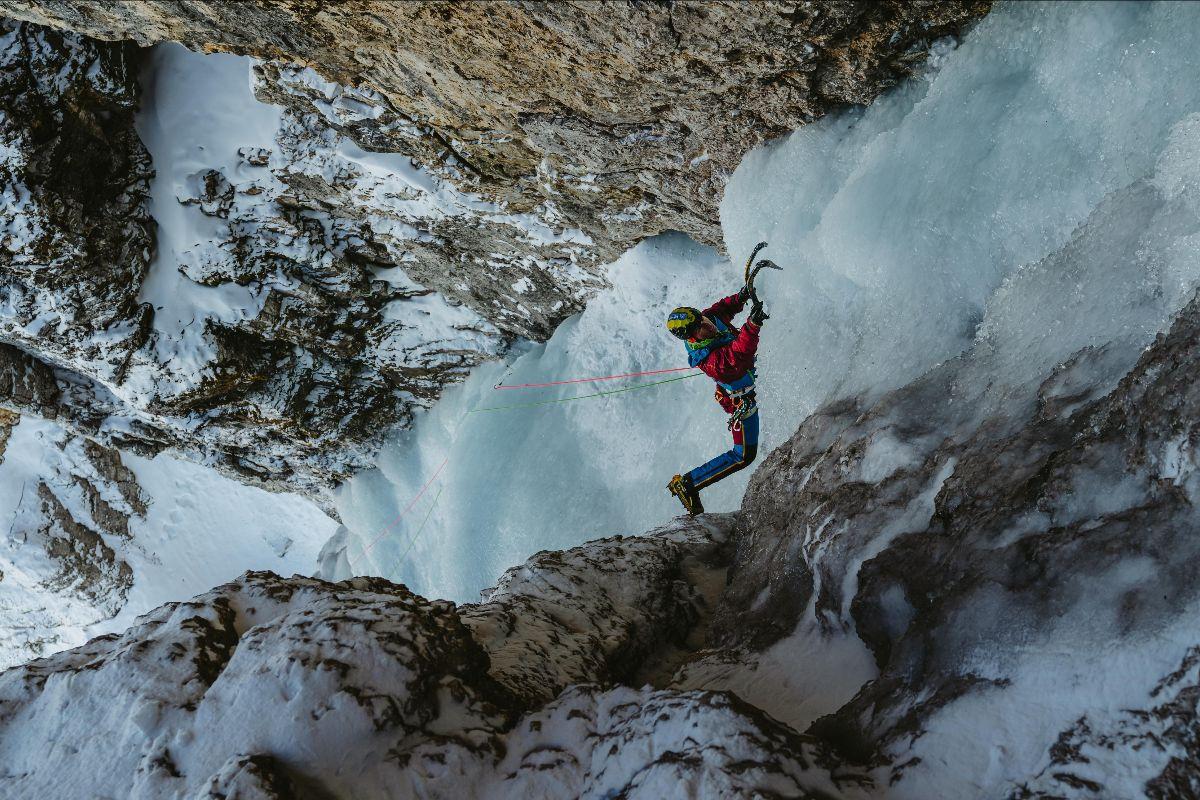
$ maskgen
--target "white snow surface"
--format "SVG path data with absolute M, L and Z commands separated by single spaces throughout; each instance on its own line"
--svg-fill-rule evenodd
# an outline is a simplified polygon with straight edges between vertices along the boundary
M 316 570 L 318 553 L 338 525 L 307 498 L 293 494 L 267 492 L 223 476 L 208 467 L 162 455 L 149 460 L 123 452 L 122 461 L 137 475 L 139 484 L 151 499 L 145 519 L 135 521 L 131 531 L 137 546 L 128 556 L 136 578 L 121 614 L 89 628 L 88 635 L 122 631 L 133 624 L 135 618 L 164 603 L 184 599 L 231 580 L 248 569 L 270 570 L 283 575 L 312 575 Z
M 151 184 L 150 211 L 157 223 L 157 252 L 139 299 L 154 306 L 155 349 L 159 361 L 170 364 L 169 375 L 181 391 L 192 388 L 217 353 L 204 335 L 206 318 L 229 323 L 257 316 L 267 287 L 230 283 L 208 288 L 189 279 L 183 270 L 199 267 L 208 256 L 205 251 L 223 238 L 220 221 L 204 214 L 198 206 L 179 202 L 193 195 L 188 186 L 210 169 L 217 169 L 231 181 L 255 176 L 262 172 L 246 164 L 238 153 L 239 147 L 272 150 L 281 119 L 280 109 L 257 101 L 251 89 L 250 59 L 226 54 L 201 55 L 173 43 L 152 48 L 142 78 L 145 95 L 137 122 L 138 134 L 152 155 L 156 174 Z M 150 391 L 156 376 L 151 374 L 136 390 Z
M 720 212 L 732 263 L 676 234 L 658 237 L 625 254 L 610 270 L 613 288 L 560 328 L 548 343 L 516 354 L 507 367 L 486 364 L 383 450 L 376 468 L 346 484 L 337 504 L 348 529 L 331 546 L 328 575 L 377 574 L 405 582 L 421 594 L 469 601 L 503 569 L 539 549 L 567 547 L 599 535 L 650 529 L 680 510 L 663 488 L 672 474 L 697 466 L 731 444 L 707 377 L 594 400 L 466 415 L 471 409 L 581 395 L 671 376 L 532 390 L 492 390 L 495 383 L 544 382 L 686 365 L 683 349 L 662 328 L 666 312 L 680 304 L 703 306 L 740 287 L 741 263 L 757 240 L 771 242 L 763 253 L 786 269 L 761 273 L 758 285 L 772 315 L 763 331 L 759 362 L 763 454 L 779 444 L 821 403 L 856 392 L 876 397 L 973 346 L 969 379 L 991 387 L 987 402 L 998 407 L 1028 401 L 1043 375 L 1083 346 L 1114 343 L 1097 382 L 1118 377 L 1186 299 L 1200 272 L 1200 234 L 1192 223 L 1200 203 L 1200 53 L 1195 46 L 1200 6 L 1185 4 L 1001 4 L 958 45 L 940 41 L 925 72 L 865 108 L 831 116 L 747 155 L 728 185 Z M 750 473 L 748 469 L 703 492 L 707 510 L 736 508 Z M 876 478 L 904 461 L 903 447 L 880 440 L 867 463 Z
M 319 551 L 338 526 L 311 502 L 296 495 L 270 493 L 224 477 L 211 468 L 161 455 L 150 460 L 123 452 L 121 461 L 135 473 L 147 502 L 146 516 L 131 515 L 128 540 L 106 535 L 104 540 L 133 571 L 133 584 L 119 609 L 105 610 L 86 598 L 45 586 L 58 569 L 25 525 L 35 506 L 38 481 L 54 481 L 56 492 L 74 518 L 86 525 L 90 520 L 85 497 L 71 490 L 70 477 L 87 469 L 86 462 L 74 457 L 78 440 L 51 422 L 24 416 L 14 429 L 0 462 L 0 519 L 7 521 L 0 547 L 0 669 L 80 644 L 97 635 L 124 630 L 139 616 L 164 603 L 186 599 L 233 578 L 248 569 L 268 569 L 284 575 L 315 573 Z

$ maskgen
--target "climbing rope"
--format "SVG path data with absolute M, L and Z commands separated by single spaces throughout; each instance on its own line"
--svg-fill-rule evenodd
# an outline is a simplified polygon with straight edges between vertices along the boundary
M 504 405 L 473 409 L 466 414 L 470 414 L 491 411 L 498 411 L 539 406 L 573 401 L 612 395 L 651 387 L 699 376 L 703 372 L 697 372 L 690 374 L 659 381 L 579 396 L 526 403 Z
M 394 574 L 403 562 L 414 545 L 421 535 L 432 514 L 445 487 L 444 482 L 435 495 L 429 508 L 421 524 L 410 540 L 409 544 L 396 560 L 386 574 Z
M 420 498 L 442 471 L 448 462 L 450 456 L 447 456 L 435 471 L 433 475 L 422 487 L 403 510 L 394 518 L 380 529 L 379 533 L 359 555 L 357 559 L 353 560 L 347 559 L 348 566 L 353 570 L 355 562 L 361 562 L 376 544 L 394 528 L 412 509 Z
M 597 377 L 573 379 L 541 383 L 531 383 L 512 385 L 496 384 L 493 389 L 508 389 L 539 388 L 579 383 L 602 381 L 623 378 L 644 376 L 686 371 L 692 369 L 691 367 L 673 368 L 627 373 Z
M 579 396 L 549 400 L 472 409 L 464 414 L 464 418 L 473 413 L 488 411 L 498 411 L 539 406 L 600 397 L 649 388 L 705 374 L 697 371 L 689 374 L 657 381 Z M 448 454 L 429 479 L 397 516 L 383 527 L 356 559 L 347 561 L 352 574 L 356 563 L 360 564 L 373 548 L 397 526 L 409 513 L 447 466 L 449 459 Z M 685 367 L 582 379 L 510 386 L 495 385 L 493 389 L 510 388 L 536 388 L 644 375 L 659 374 L 689 370 L 691 367 Z M 424 517 L 405 548 L 385 575 L 394 574 L 417 542 L 425 529 L 445 487 L 444 481 L 436 492 Z

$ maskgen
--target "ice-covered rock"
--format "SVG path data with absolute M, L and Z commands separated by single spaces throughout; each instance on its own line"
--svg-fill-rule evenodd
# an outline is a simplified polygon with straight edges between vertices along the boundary
M 483 775 L 475 791 L 457 795 L 490 798 L 628 797 L 644 800 L 667 797 L 784 797 L 813 800 L 839 796 L 842 790 L 868 784 L 862 776 L 842 770 L 814 739 L 797 734 L 726 693 L 617 688 L 605 691 L 586 685 L 570 688 L 540 710 L 521 718 L 506 739 L 507 756 Z
M 547 553 L 508 575 L 486 604 L 462 610 L 445 601 L 429 602 L 388 581 L 359 578 L 339 583 L 253 572 L 187 602 L 168 604 L 140 619 L 134 628 L 0 674 L 0 769 L 10 796 L 51 798 L 102 795 L 138 797 L 264 797 L 347 795 L 358 797 L 661 797 L 683 792 L 737 796 L 827 797 L 841 780 L 855 785 L 862 777 L 832 775 L 833 762 L 814 739 L 796 734 L 734 697 L 718 692 L 636 689 L 584 683 L 560 692 L 562 684 L 594 679 L 606 684 L 644 661 L 658 638 L 683 638 L 695 618 L 708 571 L 721 572 L 719 556 L 731 517 L 679 524 L 646 537 L 601 541 L 551 558 Z M 518 657 L 533 676 L 553 676 L 537 691 L 515 673 Z M 503 626 L 529 609 L 534 622 Z M 519 585 L 537 573 L 549 588 Z M 570 659 L 603 667 L 563 668 Z
M 1200 647 L 1189 647 L 1177 667 L 1127 706 L 1119 709 L 1090 709 L 1061 733 L 1046 754 L 1044 769 L 1027 781 L 1022 780 L 1010 796 L 1017 798 L 1056 796 L 1135 796 L 1142 794 L 1150 798 L 1194 797 L 1200 790 L 1200 753 L 1197 749 L 1200 738 L 1200 682 L 1197 675 Z
M 1196 777 L 1178 759 L 1197 721 L 1182 689 L 1200 633 L 1194 619 L 1200 596 L 1196 573 L 1194 428 L 1199 415 L 1193 378 L 1200 369 L 1200 300 L 1194 300 L 1146 352 L 1119 340 L 1075 353 L 1025 398 L 1004 390 L 1009 414 L 997 413 L 987 397 L 999 387 L 977 382 L 971 371 L 996 353 L 973 351 L 872 404 L 841 402 L 818 412 L 757 471 L 746 496 L 729 586 L 719 606 L 710 643 L 719 647 L 682 668 L 680 685 L 729 688 L 769 659 L 763 656 L 811 626 L 821 630 L 806 658 L 805 671 L 838 669 L 836 642 L 849 633 L 868 645 L 878 667 L 851 702 L 808 728 L 904 797 L 933 793 L 997 795 L 1042 773 L 1035 785 L 1122 797 L 1138 791 L 1161 797 Z M 787 720 L 786 692 L 773 700 L 767 683 L 746 698 Z M 1139 779 L 1130 784 L 1122 747 L 1147 751 L 1136 760 Z M 1149 720 L 1170 718 L 1181 744 L 1169 744 Z
M 0 413 L 0 519 L 5 520 L 0 541 L 0 666 L 8 666 L 85 642 L 89 635 L 126 628 L 135 617 L 168 600 L 186 596 L 238 575 L 251 565 L 311 573 L 317 568 L 317 552 L 337 526 L 304 498 L 263 492 L 223 477 L 204 467 L 163 456 L 147 459 L 105 447 L 46 420 Z

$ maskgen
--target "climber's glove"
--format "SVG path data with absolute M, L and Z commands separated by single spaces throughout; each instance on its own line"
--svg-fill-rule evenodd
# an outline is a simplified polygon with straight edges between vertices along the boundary
M 743 304 L 752 297 L 753 291 L 749 285 L 744 285 L 737 294 L 738 301 Z
M 755 300 L 748 318 L 750 322 L 760 327 L 769 317 L 762 302 Z

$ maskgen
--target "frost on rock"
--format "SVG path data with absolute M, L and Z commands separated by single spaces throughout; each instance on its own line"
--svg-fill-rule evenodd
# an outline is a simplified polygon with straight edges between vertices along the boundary
M 416 159 L 432 133 L 398 113 L 387 99 L 371 89 L 343 86 L 323 80 L 313 69 L 269 61 L 256 68 L 256 93 L 259 99 L 285 108 L 278 141 L 280 149 L 273 171 L 282 183 L 283 202 L 308 208 L 314 217 L 328 218 L 334 240 L 343 240 L 348 251 L 373 264 L 389 284 L 410 282 L 473 310 L 506 333 L 543 341 L 563 319 L 581 309 L 585 300 L 605 284 L 603 267 L 619 254 L 617 247 L 596 242 L 584 232 L 567 224 L 551 199 L 518 214 L 503 205 L 457 188 L 449 178 L 466 169 L 451 158 L 440 170 L 423 167 Z
M 7 665 L 81 641 L 76 627 L 114 616 L 124 605 L 135 576 L 124 552 L 130 542 L 130 520 L 146 516 L 146 498 L 136 480 L 116 452 L 48 425 L 22 424 L 18 416 L 0 414 L 0 474 L 6 484 L 0 492 L 0 504 L 7 513 L 8 524 L 0 548 L 0 665 Z M 36 465 L 7 463 L 32 460 Z
M 696 520 L 680 520 L 644 536 L 603 539 L 569 550 L 540 553 L 505 573 L 498 585 L 484 592 L 482 604 L 463 607 L 462 617 L 491 658 L 491 674 L 527 702 L 546 702 L 573 682 L 631 683 L 649 658 L 671 647 L 687 648 L 697 626 L 711 614 L 711 583 L 721 584 L 729 556 L 724 547 L 735 523 L 734 515 L 710 515 Z
M 291 779 L 272 757 L 265 755 L 239 755 L 231 757 L 213 777 L 194 794 L 188 800 L 228 800 L 233 797 L 242 800 L 288 800 L 299 796 Z
M 726 688 L 737 684 L 738 671 L 755 670 L 770 648 L 814 624 L 827 642 L 850 633 L 868 645 L 879 671 L 849 703 L 808 728 L 846 759 L 907 796 L 1004 792 L 1040 774 L 1034 785 L 1060 792 L 1094 786 L 1105 796 L 1126 796 L 1196 778 L 1180 764 L 1197 721 L 1186 690 L 1200 630 L 1193 621 L 1200 599 L 1196 570 L 1196 467 L 1192 455 L 1200 409 L 1193 377 L 1200 368 L 1200 299 L 1194 299 L 1145 353 L 1126 341 L 1078 351 L 1027 396 L 976 380 L 974 371 L 997 354 L 984 345 L 869 405 L 847 400 L 817 412 L 757 470 L 746 496 L 729 587 L 721 599 L 707 650 L 676 676 L 684 687 Z M 818 672 L 836 668 L 834 652 L 817 639 L 803 669 Z M 790 711 L 761 687 L 749 700 L 786 719 Z M 1139 782 L 1125 783 L 1126 748 L 1137 748 Z M 1002 392 L 1009 414 L 996 414 L 988 395 Z M 986 732 L 963 736 L 987 718 Z
M 529 605 L 546 604 L 531 625 L 502 626 L 501 608 L 522 592 L 512 572 L 487 603 L 461 611 L 449 602 L 425 600 L 388 581 L 362 578 L 336 583 L 253 572 L 190 601 L 163 605 L 125 632 L 0 674 L 0 772 L 15 797 L 136 796 L 222 797 L 236 791 L 263 798 L 287 796 L 289 785 L 312 796 L 397 797 L 663 797 L 685 790 L 720 795 L 826 797 L 844 776 L 834 779 L 826 750 L 727 694 L 581 685 L 564 690 L 509 692 L 513 653 L 520 653 L 533 675 L 566 675 L 552 652 L 555 640 L 566 641 L 578 661 L 595 664 L 608 660 L 634 670 L 655 638 L 680 634 L 690 618 L 666 619 L 663 597 L 694 605 L 696 558 L 720 573 L 718 553 L 733 519 L 719 518 L 676 525 L 646 537 L 596 542 L 560 556 L 555 564 L 536 559 L 523 569 L 540 571 L 554 591 L 524 590 Z M 652 557 L 652 567 L 624 573 L 634 553 Z M 609 682 L 615 669 L 568 675 Z M 586 635 L 598 610 L 608 614 L 605 629 Z M 602 588 L 608 603 L 589 594 Z
M 121 381 L 132 353 L 146 342 L 151 309 L 138 301 L 138 292 L 147 272 L 152 246 L 150 220 L 145 207 L 151 173 L 150 157 L 131 126 L 139 96 L 135 68 L 137 50 L 133 46 L 104 44 L 2 19 L 0 33 L 0 233 L 0 338 L 23 348 L 33 348 L 55 363 L 84 362 L 100 380 Z

